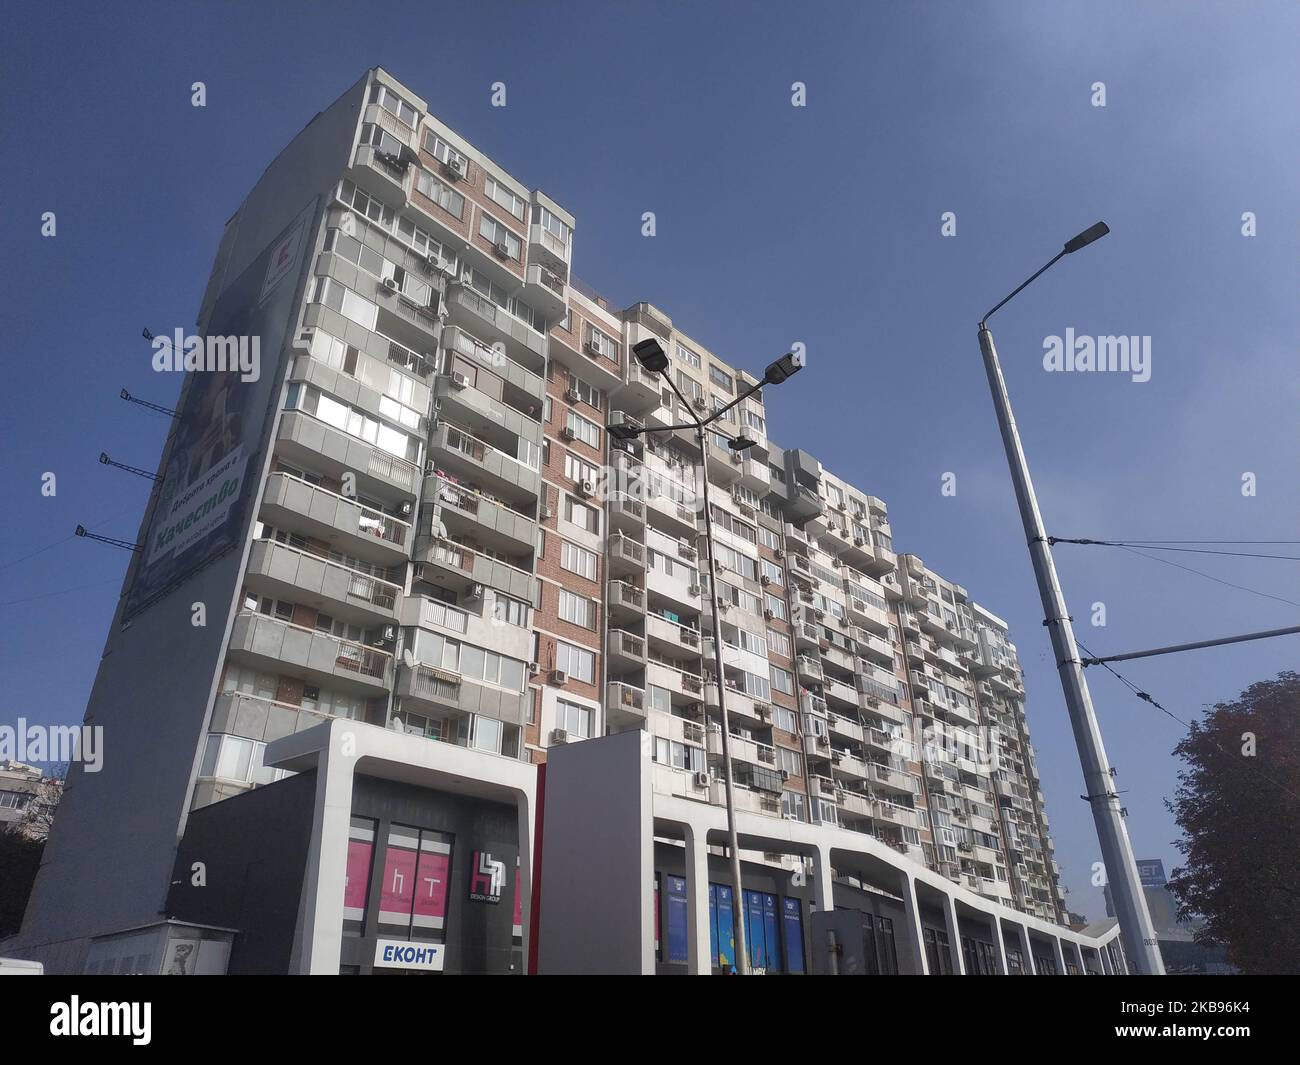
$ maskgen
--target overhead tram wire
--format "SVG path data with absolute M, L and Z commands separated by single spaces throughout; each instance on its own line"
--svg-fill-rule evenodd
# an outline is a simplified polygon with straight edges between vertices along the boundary
M 1154 707 L 1190 732 L 1192 725 L 1167 709 L 1151 695 L 1115 670 L 1110 664 L 1094 655 L 1089 648 L 1076 638 L 1076 642 L 1083 651 L 1117 679 L 1139 699 Z M 1257 764 L 1252 767 L 1265 780 L 1300 801 L 1300 795 L 1262 770 Z M 1248 761 L 1240 758 L 1239 753 L 1225 747 L 1207 730 L 1203 734 L 1218 751 L 1236 761 Z
M 1167 546 L 1158 546 L 1156 542 L 1098 540 L 1094 539 L 1053 537 L 1049 536 L 1047 541 L 1053 545 L 1059 543 L 1090 546 L 1108 546 L 1126 548 L 1136 548 L 1149 550 L 1240 557 L 1300 561 L 1300 556 L 1273 555 L 1260 553 L 1224 551 L 1207 549 Z

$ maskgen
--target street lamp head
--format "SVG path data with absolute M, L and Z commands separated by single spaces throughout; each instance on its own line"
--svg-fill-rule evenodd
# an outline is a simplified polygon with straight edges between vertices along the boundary
M 635 439 L 644 429 L 632 420 L 609 424 L 606 429 L 613 439 L 621 441 L 627 441 Z
M 1106 235 L 1110 232 L 1108 225 L 1103 221 L 1099 221 L 1064 244 L 1063 253 L 1068 254 L 1075 252 Z
M 736 453 L 740 453 L 756 445 L 757 441 L 742 435 L 728 441 L 727 444 L 731 451 Z
M 641 341 L 633 347 L 633 354 L 644 369 L 651 373 L 658 373 L 666 370 L 669 364 L 668 356 L 658 342 L 652 338 Z
M 767 367 L 764 376 L 764 384 L 775 385 L 782 383 L 804 367 L 804 355 L 788 352 Z

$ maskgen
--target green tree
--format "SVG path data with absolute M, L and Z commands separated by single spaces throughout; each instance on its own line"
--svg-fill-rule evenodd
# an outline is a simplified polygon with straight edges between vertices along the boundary
M 1185 836 L 1176 843 L 1188 863 L 1175 871 L 1169 885 L 1177 900 L 1180 919 L 1202 918 L 1198 941 L 1226 945 L 1229 961 L 1246 973 L 1300 973 L 1300 674 L 1287 671 L 1274 679 L 1253 684 L 1233 702 L 1217 704 L 1173 751 L 1187 763 L 1169 807 Z

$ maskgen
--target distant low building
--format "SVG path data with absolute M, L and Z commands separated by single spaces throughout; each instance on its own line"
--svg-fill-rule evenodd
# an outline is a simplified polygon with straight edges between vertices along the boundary
M 1197 943 L 1194 936 L 1201 926 L 1200 922 L 1180 921 L 1177 916 L 1177 903 L 1169 887 L 1162 860 L 1157 859 L 1136 861 L 1147 905 L 1168 974 L 1228 974 L 1236 971 L 1226 961 L 1226 947 Z M 1105 890 L 1107 915 L 1115 916 L 1108 886 Z
M 61 795 L 62 781 L 58 777 L 46 776 L 40 768 L 11 760 L 0 761 L 0 831 L 18 831 L 31 838 L 44 839 Z

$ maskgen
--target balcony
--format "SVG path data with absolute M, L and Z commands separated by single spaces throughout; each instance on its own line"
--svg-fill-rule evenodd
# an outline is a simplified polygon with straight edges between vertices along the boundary
M 638 541 L 620 533 L 607 538 L 607 558 L 610 574 L 620 576 L 631 574 L 642 575 L 645 570 L 645 546 Z
M 231 734 L 261 742 L 270 742 L 283 736 L 307 729 L 330 720 L 330 714 L 237 691 L 223 691 L 217 695 L 214 704 L 210 732 Z
M 701 653 L 701 635 L 698 629 L 671 620 L 654 613 L 648 613 L 645 619 L 646 634 L 649 643 L 658 653 L 665 654 L 676 659 L 694 659 L 697 664 Z
M 545 339 L 542 334 L 463 283 L 454 283 L 448 286 L 447 307 L 457 318 L 473 324 L 470 331 L 491 341 L 500 341 L 505 344 L 508 352 L 522 364 L 541 370 L 545 362 Z
M 405 522 L 363 506 L 356 501 L 315 485 L 289 474 L 278 472 L 268 476 L 260 510 L 261 518 L 276 527 L 294 530 L 331 543 L 346 553 L 381 566 L 399 565 L 407 561 L 412 528 Z
M 607 499 L 606 507 L 611 527 L 624 532 L 638 532 L 645 527 L 645 504 L 638 499 L 623 497 L 616 497 Z
M 644 668 L 646 661 L 646 643 L 643 637 L 620 629 L 612 629 L 608 631 L 607 648 L 607 658 L 611 668 L 637 670 Z
M 437 519 L 442 521 L 450 535 L 460 538 L 469 537 L 489 549 L 515 556 L 529 555 L 535 550 L 537 529 L 536 523 L 528 516 L 483 495 L 474 489 L 436 475 L 425 479 L 425 503 L 433 502 L 437 508 Z
M 458 673 L 423 665 L 412 668 L 403 667 L 400 671 L 395 693 L 402 699 L 402 709 L 411 708 L 424 715 L 443 719 L 461 714 L 470 714 L 493 719 L 514 725 L 522 725 L 526 721 L 530 697 L 528 692 L 519 693 L 463 679 Z
M 915 793 L 916 778 L 909 774 L 879 763 L 872 762 L 869 768 L 870 779 L 875 782 L 910 794 Z
M 828 713 L 828 726 L 831 734 L 855 742 L 861 742 L 864 737 L 864 730 L 861 724 L 855 719 L 833 713 Z
M 529 229 L 530 260 L 535 258 L 548 263 L 553 271 L 567 277 L 571 261 L 571 245 L 541 224 L 533 224 Z
M 525 280 L 524 299 L 550 322 L 562 318 L 567 307 L 568 295 L 568 287 L 563 277 L 539 263 L 527 266 Z
M 607 722 L 611 731 L 625 731 L 644 727 L 647 719 L 644 689 L 621 682 L 613 681 L 607 684 L 606 709 Z
M 634 359 L 628 359 L 625 369 L 627 379 L 613 392 L 621 406 L 631 413 L 642 414 L 657 409 L 663 402 L 663 388 L 668 387 L 660 376 L 647 371 Z
M 394 156 L 369 145 L 359 145 L 356 150 L 353 165 L 347 170 L 347 176 L 361 188 L 395 209 L 405 206 L 409 187 L 409 157 L 405 161 L 402 156 Z
M 608 601 L 607 608 L 610 621 L 621 623 L 643 616 L 646 612 L 645 593 L 643 589 L 624 581 L 610 580 L 608 587 Z
M 318 470 L 333 480 L 342 482 L 344 474 L 351 474 L 356 478 L 358 494 L 369 495 L 386 502 L 407 501 L 414 499 L 419 473 L 417 465 L 343 432 L 301 411 L 285 411 L 280 424 L 276 451 L 291 463 Z
M 252 544 L 245 580 L 249 590 L 301 604 L 322 608 L 337 619 L 363 625 L 395 621 L 398 601 L 402 593 L 401 586 L 273 540 L 257 540 Z
M 536 579 L 531 572 L 505 562 L 443 537 L 419 535 L 413 558 L 423 567 L 418 577 L 429 582 L 465 590 L 472 584 L 486 585 L 530 604 L 535 603 Z
M 431 438 L 430 461 L 434 469 L 453 474 L 463 480 L 476 483 L 501 498 L 526 505 L 538 499 L 541 481 L 538 471 L 490 443 L 457 426 L 445 422 L 436 428 Z
M 348 690 L 379 696 L 387 690 L 391 671 L 391 655 L 380 649 L 338 638 L 328 633 L 302 627 L 271 616 L 245 611 L 236 614 L 228 650 L 231 658 L 268 671 L 284 672 L 286 668 L 310 681 L 330 687 L 342 682 Z
M 812 658 L 801 655 L 796 658 L 796 670 L 800 681 L 809 684 L 821 684 L 824 680 L 824 674 L 820 662 Z
M 666 689 L 670 693 L 671 701 L 674 705 L 684 705 L 698 703 L 703 699 L 704 680 L 700 675 L 680 668 L 670 663 L 652 660 L 646 662 L 646 684 Z

